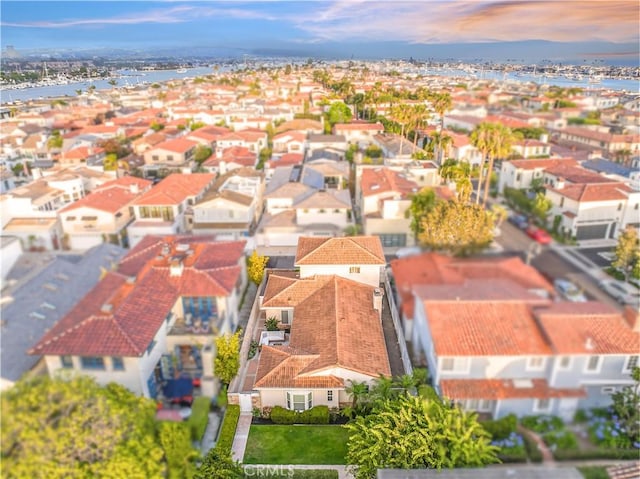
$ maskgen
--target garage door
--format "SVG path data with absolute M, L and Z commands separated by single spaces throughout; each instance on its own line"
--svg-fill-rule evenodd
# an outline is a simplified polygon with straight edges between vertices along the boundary
M 580 240 L 601 239 L 606 238 L 607 227 L 610 225 L 606 224 L 602 224 L 598 225 L 580 226 L 577 229 L 576 239 Z

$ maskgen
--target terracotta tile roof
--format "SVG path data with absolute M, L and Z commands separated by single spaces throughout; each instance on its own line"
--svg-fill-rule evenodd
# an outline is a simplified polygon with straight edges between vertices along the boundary
M 278 348 L 264 345 L 261 352 L 254 387 L 259 388 L 339 388 L 344 387 L 344 381 L 332 375 L 322 376 L 305 376 L 300 374 L 317 359 L 319 355 L 299 354 L 287 347 Z
M 185 153 L 199 145 L 199 143 L 195 141 L 188 140 L 184 138 L 177 138 L 173 139 L 167 140 L 153 146 L 153 150 L 159 149 L 162 150 L 166 150 L 178 153 Z
M 112 213 L 117 212 L 131 203 L 146 190 L 152 186 L 152 181 L 131 177 L 123 177 L 116 180 L 105 183 L 88 195 L 78 200 L 59 211 L 63 213 L 84 207 Z M 138 186 L 138 191 L 132 190 L 131 186 Z
M 526 399 L 533 398 L 537 399 L 558 398 L 579 398 L 586 397 L 586 391 L 581 388 L 551 388 L 545 379 L 535 379 L 444 379 L 440 381 L 442 396 L 452 400 L 477 399 L 493 400 L 510 399 Z
M 558 354 L 640 354 L 640 333 L 632 330 L 622 313 L 613 307 L 597 302 L 575 303 L 567 303 L 559 302 L 549 307 L 534 311 L 554 350 Z
M 294 311 L 288 347 L 273 347 L 268 349 L 281 349 L 276 356 L 276 352 L 268 353 L 264 366 L 259 364 L 255 387 L 295 387 L 300 378 L 324 378 L 327 385 L 338 385 L 340 380 L 330 374 L 320 375 L 324 371 L 344 368 L 373 377 L 380 375 L 391 376 L 390 367 L 382 328 L 378 313 L 373 307 L 373 287 L 337 276 L 322 276 L 306 279 L 294 279 L 276 275 L 270 275 L 265 293 L 263 307 L 292 306 Z
M 505 301 L 479 302 L 475 301 L 437 301 L 423 301 L 427 316 L 435 351 L 438 356 L 507 356 L 550 355 L 551 351 L 533 317 L 530 305 L 523 302 Z
M 297 165 L 302 163 L 304 159 L 304 155 L 297 153 L 286 153 L 277 158 L 274 158 L 268 162 L 269 168 L 274 168 L 284 166 Z
M 243 254 L 244 242 L 202 243 L 202 237 L 198 237 L 189 246 L 191 253 L 177 249 L 178 243 L 185 243 L 184 238 L 167 237 L 163 238 L 146 238 L 124 259 L 117 272 L 110 272 L 60 321 L 47 333 L 30 352 L 31 354 L 97 356 L 141 356 L 157 333 L 174 304 L 183 296 L 225 297 L 231 294 L 241 275 L 241 268 L 238 263 Z M 183 267 L 181 274 L 171 276 L 170 264 L 181 255 Z M 162 247 L 168 245 L 168 253 L 162 255 Z M 110 305 L 108 310 L 102 307 L 106 304 Z
M 577 166 L 578 162 L 572 158 L 555 158 L 551 159 L 533 159 L 511 160 L 508 163 L 519 169 L 525 170 L 542 169 L 552 168 L 561 165 Z
M 567 185 L 562 188 L 550 188 L 548 189 L 562 196 L 581 202 L 595 202 L 604 201 L 627 200 L 629 195 L 633 190 L 621 182 L 610 182 L 612 183 L 592 184 L 577 184 Z
M 215 175 L 206 173 L 195 173 L 191 174 L 172 174 L 168 176 L 150 190 L 136 200 L 133 205 L 149 206 L 154 205 L 163 206 L 179 204 L 183 202 L 189 197 L 198 195 L 204 191 L 212 184 L 215 179 Z
M 386 261 L 379 237 L 375 236 L 356 236 L 354 237 L 340 237 L 326 238 L 304 237 L 299 238 L 295 261 L 295 266 L 306 265 L 341 264 L 361 265 L 366 264 L 385 265 Z
M 545 172 L 568 181 L 575 184 L 584 183 L 611 183 L 615 181 L 580 166 L 564 163 L 553 165 L 545 169 Z
M 376 168 L 374 169 L 363 169 L 361 179 L 361 188 L 363 196 L 371 196 L 389 192 L 398 194 L 405 198 L 416 192 L 420 189 L 417 183 L 406 178 L 402 173 L 385 168 Z
M 375 131 L 384 132 L 384 126 L 380 123 L 358 122 L 353 122 L 351 123 L 339 123 L 334 126 L 336 132 L 343 131 Z

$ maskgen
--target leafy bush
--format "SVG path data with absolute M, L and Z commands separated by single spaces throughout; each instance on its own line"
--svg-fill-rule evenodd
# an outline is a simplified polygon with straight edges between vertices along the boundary
M 425 368 L 414 368 L 413 371 L 412 375 L 414 379 L 416 386 L 419 386 L 427 384 L 429 373 L 427 369 Z
M 271 411 L 271 419 L 274 424 L 329 424 L 329 408 L 326 406 L 316 406 L 310 409 L 300 412 L 289 410 L 279 406 L 275 406 Z
M 481 424 L 486 431 L 490 433 L 494 441 L 506 439 L 515 432 L 517 425 L 517 416 L 511 414 L 497 420 L 493 420 L 481 421 Z
M 190 428 L 192 440 L 197 441 L 201 440 L 205 432 L 208 422 L 208 415 L 210 408 L 211 401 L 209 397 L 201 396 L 196 398 L 193 402 L 191 410 L 191 414 L 187 422 Z
M 526 462 L 527 458 L 527 454 L 523 437 L 515 432 L 512 432 L 502 439 L 496 439 L 492 440 L 491 444 L 500 448 L 498 456 L 502 462 Z M 515 421 L 515 416 L 513 416 L 513 420 L 505 421 L 506 424 Z M 490 421 L 493 423 L 497 423 L 499 421 Z M 506 426 L 499 430 L 501 432 Z
M 542 438 L 546 445 L 550 447 L 552 450 L 567 449 L 578 449 L 578 444 L 577 440 L 575 436 L 571 431 L 563 430 L 558 430 L 556 431 L 551 431 L 543 434 Z
M 584 450 L 576 449 L 559 449 L 554 452 L 554 459 L 561 461 L 566 460 L 570 461 L 575 460 L 596 460 L 600 459 L 623 460 L 638 460 L 638 449 L 616 449 L 598 448 L 596 449 L 588 449 Z
M 573 421 L 576 423 L 584 423 L 588 421 L 588 417 L 586 411 L 582 409 L 578 409 L 575 414 L 574 417 Z
M 227 407 L 216 445 L 216 448 L 222 452 L 228 453 L 230 454 L 240 414 L 240 405 L 229 405 Z
M 256 354 L 258 350 L 259 346 L 258 342 L 254 340 L 251 340 L 251 341 L 248 353 L 248 359 L 252 359 Z
M 434 388 L 428 385 L 421 385 L 418 389 L 418 395 L 423 398 L 430 400 L 434 400 L 441 403 L 441 399 L 436 392 Z
M 617 416 L 614 415 L 610 418 L 599 416 L 593 416 L 588 419 L 588 428 L 590 440 L 595 444 L 604 448 L 627 449 L 632 447 L 632 440 L 627 433 L 626 429 Z
M 275 406 L 271 411 L 271 419 L 274 424 L 294 424 L 296 419 L 296 411 L 289 410 L 280 406 Z
M 536 441 L 528 434 L 523 434 L 522 436 L 527 453 L 531 462 L 537 463 L 542 462 L 543 459 L 541 451 L 538 448 Z
M 559 417 L 546 415 L 537 415 L 535 416 L 527 416 L 522 418 L 521 421 L 522 426 L 538 433 L 545 433 L 551 431 L 562 429 L 564 425 L 562 420 Z
M 269 318 L 265 320 L 265 326 L 267 331 L 278 331 L 278 319 L 275 317 L 269 317 Z
M 227 395 L 227 386 L 223 385 L 220 390 L 217 396 L 216 401 L 216 405 L 221 408 L 225 408 L 227 405 L 228 400 Z

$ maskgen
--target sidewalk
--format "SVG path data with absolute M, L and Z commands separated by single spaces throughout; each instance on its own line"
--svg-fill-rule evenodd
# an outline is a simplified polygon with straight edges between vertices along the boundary
M 238 422 L 232 446 L 231 453 L 233 459 L 237 461 L 242 461 L 244 456 L 251 424 L 253 417 L 251 413 L 241 413 Z

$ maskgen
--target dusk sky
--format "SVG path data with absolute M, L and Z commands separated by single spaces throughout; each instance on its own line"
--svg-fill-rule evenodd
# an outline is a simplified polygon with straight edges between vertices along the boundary
M 307 53 L 351 53 L 357 56 L 450 57 L 457 51 L 483 58 L 483 51 L 495 52 L 499 56 L 516 59 L 536 54 L 543 58 L 591 58 L 616 59 L 637 65 L 638 57 L 640 3 L 636 0 L 564 0 L 558 1 L 426 0 L 410 2 L 353 0 L 288 2 L 282 1 L 243 2 L 239 1 L 138 1 L 52 1 L 38 2 L 1 0 L 1 46 L 13 45 L 17 50 L 64 48 L 108 48 L 131 49 L 177 48 L 188 54 L 189 47 L 219 48 L 246 52 L 268 50 Z

